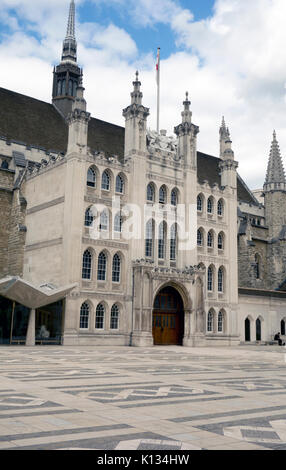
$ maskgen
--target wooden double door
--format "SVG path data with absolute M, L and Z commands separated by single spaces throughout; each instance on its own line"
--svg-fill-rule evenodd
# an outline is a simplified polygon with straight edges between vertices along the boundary
M 158 294 L 155 300 L 153 312 L 153 329 L 154 345 L 182 345 L 184 330 L 184 312 L 182 299 L 177 291 L 171 287 L 167 287 Z

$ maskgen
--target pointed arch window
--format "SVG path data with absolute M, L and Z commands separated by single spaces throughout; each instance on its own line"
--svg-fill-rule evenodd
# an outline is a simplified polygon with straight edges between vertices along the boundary
M 121 257 L 117 254 L 115 254 L 113 258 L 112 269 L 112 282 L 119 283 L 120 283 L 121 265 Z
M 159 203 L 161 204 L 165 204 L 166 202 L 166 190 L 165 186 L 161 186 L 159 192 Z
M 110 191 L 110 175 L 108 171 L 106 170 L 105 170 L 102 175 L 102 190 Z
M 121 233 L 122 231 L 122 217 L 119 211 L 115 216 L 114 219 L 114 231 L 117 233 Z
M 177 228 L 176 224 L 174 224 L 171 226 L 170 235 L 170 259 L 171 261 L 175 261 L 177 257 Z
M 95 168 L 90 167 L 88 170 L 87 175 L 87 186 L 95 188 L 96 186 L 96 173 L 94 169 Z
M 96 329 L 104 329 L 104 324 L 105 308 L 103 304 L 99 304 L 96 309 L 95 326 Z
M 197 245 L 201 247 L 202 245 L 203 247 L 203 235 L 201 229 L 198 229 L 197 234 Z
M 124 193 L 124 181 L 122 176 L 121 175 L 117 175 L 116 180 L 116 192 L 122 194 Z
M 173 206 L 177 206 L 178 202 L 178 192 L 176 188 L 174 188 L 171 193 L 171 205 Z
M 100 215 L 100 227 L 99 227 L 101 231 L 108 231 L 109 227 L 109 215 L 107 210 L 104 210 Z
M 153 240 L 154 224 L 152 219 L 151 219 L 147 222 L 146 226 L 146 230 L 145 237 L 146 235 L 145 244 L 145 256 L 148 257 L 152 257 L 153 255 Z
M 207 331 L 209 332 L 213 332 L 213 326 L 214 316 L 212 311 L 210 311 L 208 312 L 207 323 Z
M 221 232 L 218 236 L 218 248 L 219 250 L 223 250 L 224 246 L 224 238 L 222 233 Z
M 84 252 L 83 256 L 82 267 L 82 279 L 86 279 L 89 280 L 91 279 L 92 269 L 92 253 L 88 249 Z
M 166 238 L 166 233 L 165 226 L 164 222 L 161 222 L 159 226 L 158 233 L 158 258 L 160 259 L 164 259 L 165 257 Z
M 213 199 L 210 197 L 209 196 L 207 203 L 207 210 L 208 214 L 212 214 L 213 212 Z
M 101 281 L 105 281 L 106 279 L 106 275 L 107 259 L 106 254 L 103 252 L 102 251 L 99 255 L 98 260 L 98 268 L 97 279 Z
M 260 261 L 260 257 L 257 253 L 255 256 L 254 271 L 255 277 L 256 279 L 260 279 L 261 271 Z
M 199 194 L 197 197 L 197 210 L 198 212 L 202 212 L 203 208 L 203 205 L 202 198 Z
M 147 201 L 152 202 L 154 202 L 155 198 L 155 192 L 154 187 L 152 183 L 149 183 L 147 187 Z
M 208 233 L 207 240 L 207 244 L 208 248 L 212 248 L 213 246 L 213 235 L 211 231 L 209 232 Z
M 118 305 L 114 304 L 111 309 L 110 322 L 110 329 L 114 330 L 118 330 L 119 328 L 119 315 L 120 313 Z
M 86 209 L 85 216 L 85 225 L 86 227 L 90 227 L 92 226 L 94 221 L 94 217 L 92 211 L 92 210 L 90 207 Z
M 221 293 L 223 292 L 224 288 L 224 274 L 223 269 L 221 266 L 218 271 L 218 292 Z
M 86 302 L 85 302 L 81 305 L 80 314 L 80 329 L 88 329 L 89 327 L 89 323 L 90 307 L 88 303 Z
M 208 285 L 208 291 L 213 291 L 213 270 L 211 266 L 208 269 L 207 279 Z
M 221 310 L 218 315 L 218 332 L 223 332 L 224 330 L 224 314 Z
M 221 200 L 219 200 L 217 206 L 217 214 L 218 216 L 222 216 L 223 214 L 223 201 Z

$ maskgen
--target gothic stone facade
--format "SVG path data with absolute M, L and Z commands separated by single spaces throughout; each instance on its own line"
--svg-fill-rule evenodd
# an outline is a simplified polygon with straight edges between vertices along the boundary
M 223 120 L 219 133 L 219 158 L 201 153 L 197 149 L 198 126 L 193 123 L 188 94 L 183 104 L 181 122 L 174 129 L 175 137 L 147 130 L 149 110 L 144 104 L 138 72 L 133 83 L 130 105 L 122 111 L 126 127 L 116 126 L 91 117 L 87 111 L 81 72 L 77 64 L 74 30 L 74 2 L 71 3 L 68 31 L 64 44 L 61 64 L 54 70 L 53 105 L 0 88 L 0 210 L 1 216 L 0 239 L 0 277 L 18 276 L 35 286 L 48 285 L 52 288 L 77 285 L 65 298 L 63 333 L 63 342 L 67 345 L 79 344 L 126 345 L 181 344 L 189 346 L 211 344 L 235 344 L 245 340 L 270 340 L 286 317 L 285 269 L 286 243 L 286 183 L 276 135 L 273 139 L 266 180 L 262 194 L 253 194 L 239 176 L 229 131 Z M 176 322 L 181 325 L 174 337 L 172 330 Z

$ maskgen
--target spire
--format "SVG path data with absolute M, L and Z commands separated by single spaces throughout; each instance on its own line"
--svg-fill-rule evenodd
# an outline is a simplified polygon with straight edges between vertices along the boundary
M 132 93 L 131 94 L 131 99 L 132 97 L 131 104 L 142 104 L 142 101 L 143 95 L 140 88 L 141 87 L 141 83 L 139 80 L 139 73 L 137 69 L 135 76 L 135 81 L 133 81 L 133 86 L 134 88 Z
M 264 190 L 285 190 L 286 182 L 284 169 L 279 146 L 276 136 L 276 132 L 274 129 L 273 135 L 273 139 L 271 145 L 270 153 L 265 183 L 264 186 Z
M 223 115 L 222 119 L 222 122 L 219 130 L 220 140 L 220 158 L 223 158 L 224 151 L 228 148 L 229 148 L 229 145 L 227 144 L 231 143 L 229 127 L 226 127 L 225 119 Z
M 69 11 L 69 15 L 68 20 L 66 36 L 63 43 L 62 62 L 70 61 L 77 63 L 77 44 L 75 36 L 75 4 L 74 0 L 71 0 Z
M 181 113 L 182 117 L 182 122 L 185 123 L 191 123 L 192 116 L 192 112 L 190 110 L 191 101 L 189 99 L 189 94 L 187 90 L 186 92 L 186 97 L 184 102 L 183 103 L 184 107 L 184 111 Z
M 62 56 L 60 64 L 55 67 L 53 74 L 54 75 L 53 84 L 52 102 L 66 118 L 72 110 L 72 104 L 76 96 L 78 86 L 81 80 L 82 70 L 78 67 L 77 60 L 77 44 L 75 36 L 75 1 L 71 0 L 70 3 L 66 36 L 63 42 Z
M 68 22 L 67 28 L 66 39 L 71 39 L 75 40 L 75 5 L 74 0 L 72 0 L 70 6 Z

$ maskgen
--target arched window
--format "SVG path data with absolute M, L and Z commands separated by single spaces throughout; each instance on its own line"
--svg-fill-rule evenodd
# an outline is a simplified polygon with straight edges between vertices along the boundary
M 120 212 L 119 212 L 115 215 L 114 220 L 114 231 L 118 233 L 121 233 L 122 231 L 122 218 Z
M 199 194 L 197 197 L 197 211 L 201 212 L 203 209 L 203 203 L 202 198 Z
M 57 85 L 57 96 L 61 96 L 62 94 L 62 81 L 60 80 L 58 80 Z
M 73 83 L 73 96 L 76 97 L 78 84 L 77 83 L 75 80 Z
M 69 87 L 68 92 L 69 96 L 73 96 L 73 82 L 70 78 L 69 83 Z
M 171 205 L 173 206 L 177 206 L 178 200 L 178 192 L 176 188 L 174 188 L 171 193 Z
M 3 160 L 1 164 L 1 169 L 9 169 L 9 162 L 8 164 L 7 160 Z
M 260 318 L 257 318 L 256 321 L 256 341 L 261 341 L 261 322 Z
M 94 217 L 92 211 L 92 209 L 91 208 L 87 208 L 85 214 L 85 225 L 86 227 L 90 227 L 92 226 L 94 221 Z
M 286 329 L 285 328 L 285 321 L 283 318 L 281 321 L 280 327 L 281 325 L 281 335 L 283 335 L 284 337 Z
M 115 304 L 114 304 L 111 309 L 110 322 L 110 329 L 119 329 L 119 307 Z
M 165 204 L 166 202 L 166 190 L 165 186 L 161 186 L 159 192 L 159 203 L 161 204 Z
M 223 332 L 224 330 L 224 314 L 221 310 L 218 315 L 218 332 Z
M 207 278 L 208 284 L 208 291 L 213 291 L 213 270 L 211 266 L 208 269 L 208 280 Z
M 145 236 L 146 234 L 145 245 L 145 256 L 148 257 L 152 257 L 153 255 L 153 237 L 154 227 L 153 220 L 151 219 L 147 222 L 146 227 L 146 231 Z
M 86 302 L 85 302 L 81 305 L 80 314 L 80 329 L 88 329 L 89 327 L 89 321 L 90 307 L 88 303 Z
M 92 267 L 92 255 L 90 251 L 90 250 L 87 249 L 84 253 L 83 255 L 82 270 L 82 279 L 86 279 L 90 280 L 91 279 Z
M 101 231 L 108 231 L 109 225 L 109 215 L 107 210 L 104 210 L 100 215 L 100 227 L 99 227 Z
M 261 275 L 260 270 L 261 272 L 260 265 L 260 257 L 257 253 L 255 256 L 254 271 L 255 277 L 256 279 L 260 279 L 260 273 Z
M 102 251 L 99 255 L 98 260 L 98 268 L 97 279 L 101 281 L 105 281 L 106 279 L 106 271 L 107 261 L 106 254 L 103 252 Z
M 96 173 L 95 171 L 91 166 L 88 170 L 87 175 L 87 186 L 95 188 L 96 186 Z
M 209 232 L 208 233 L 207 240 L 207 244 L 208 248 L 212 248 L 213 246 L 213 235 L 211 231 Z
M 96 309 L 95 326 L 96 329 L 104 329 L 104 322 L 105 308 L 103 304 L 99 304 Z
M 174 224 L 171 226 L 170 235 L 170 260 L 172 261 L 176 260 L 177 256 L 177 228 L 176 224 Z
M 110 191 L 110 175 L 108 171 L 106 170 L 105 170 L 102 175 L 102 190 Z
M 154 202 L 155 198 L 155 192 L 154 187 L 152 183 L 149 183 L 147 187 L 147 201 L 152 202 Z
M 221 266 L 218 271 L 218 292 L 222 293 L 224 289 L 223 290 L 224 286 L 224 274 L 223 269 Z
M 208 312 L 207 323 L 207 330 L 208 332 L 212 332 L 213 330 L 213 324 L 214 316 L 212 311 L 210 311 Z
M 203 246 L 203 234 L 201 230 L 202 229 L 198 229 L 197 234 L 197 245 L 199 246 Z
M 116 192 L 122 194 L 124 193 L 124 181 L 122 176 L 121 175 L 117 175 L 116 180 Z
M 224 248 L 224 238 L 222 233 L 221 232 L 218 236 L 218 249 L 221 250 Z
M 222 216 L 223 214 L 223 201 L 221 200 L 219 200 L 217 206 L 217 214 L 218 216 Z
M 112 282 L 118 283 L 120 282 L 121 266 L 121 259 L 119 255 L 117 254 L 115 254 L 113 258 L 112 269 Z
M 161 222 L 159 226 L 158 233 L 158 258 L 160 259 L 164 259 L 165 257 L 166 238 L 166 233 L 165 226 L 164 222 Z
M 210 214 L 214 213 L 213 212 L 213 201 L 212 197 L 209 197 L 207 201 L 207 212 Z

